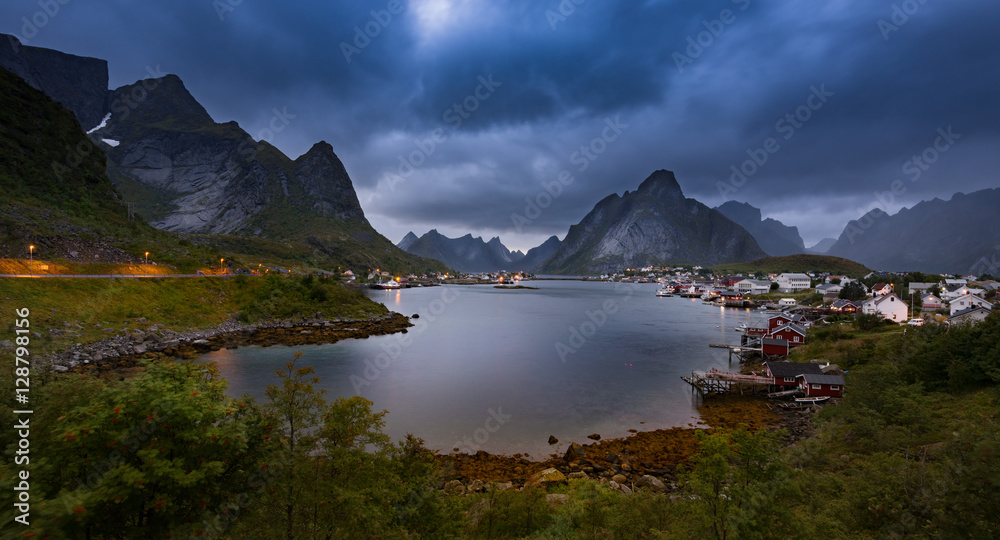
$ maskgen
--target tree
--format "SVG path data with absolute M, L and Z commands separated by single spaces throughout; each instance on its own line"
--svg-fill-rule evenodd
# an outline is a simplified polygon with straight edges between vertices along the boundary
M 857 281 L 852 281 L 842 288 L 842 289 L 838 295 L 839 298 L 854 301 L 860 300 L 867 297 L 867 292 L 863 284 Z
M 771 535 L 781 537 L 783 531 L 792 536 L 794 517 L 778 501 L 794 495 L 787 464 L 780 455 L 780 441 L 783 433 L 763 430 L 752 432 L 742 426 L 734 431 L 719 430 L 711 434 L 699 432 L 700 450 L 691 458 L 694 469 L 683 477 L 682 484 L 695 498 L 702 523 L 708 534 L 716 539 L 762 537 Z
M 37 444 L 43 452 L 33 473 L 34 485 L 44 489 L 35 522 L 41 524 L 36 532 L 55 537 L 130 538 L 197 535 L 203 533 L 221 512 L 240 507 L 238 500 L 255 481 L 255 476 L 267 454 L 262 414 L 250 399 L 232 400 L 225 395 L 226 384 L 211 365 L 187 363 L 149 363 L 144 374 L 100 389 L 88 403 L 77 405 L 60 418 L 56 428 Z

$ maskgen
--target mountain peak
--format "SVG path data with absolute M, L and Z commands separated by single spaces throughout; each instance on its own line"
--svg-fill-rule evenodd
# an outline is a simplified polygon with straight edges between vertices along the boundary
M 671 171 L 662 169 L 654 172 L 645 180 L 640 185 L 637 192 L 641 193 L 650 192 L 659 195 L 666 193 L 674 192 L 683 197 L 682 191 L 676 179 L 675 174 Z

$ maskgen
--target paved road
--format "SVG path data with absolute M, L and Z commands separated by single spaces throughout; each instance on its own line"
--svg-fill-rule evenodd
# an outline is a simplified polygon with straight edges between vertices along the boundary
M 23 278 L 30 278 L 34 279 L 43 278 L 109 278 L 144 279 L 167 278 L 203 278 L 207 277 L 226 278 L 233 277 L 239 274 L 158 274 L 138 275 L 62 275 L 40 274 L 0 274 L 0 277 Z

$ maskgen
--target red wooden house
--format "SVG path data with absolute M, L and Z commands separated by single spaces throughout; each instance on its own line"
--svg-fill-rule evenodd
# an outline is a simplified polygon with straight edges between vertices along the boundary
M 773 331 L 775 329 L 779 327 L 793 322 L 791 317 L 787 315 L 783 314 L 773 316 L 768 319 L 768 327 L 769 331 Z
M 782 339 L 776 339 L 765 337 L 761 339 L 762 349 L 762 353 L 767 356 L 778 356 L 787 357 L 789 352 L 789 346 L 787 341 Z
M 790 346 L 793 347 L 804 344 L 806 339 L 806 329 L 800 325 L 792 323 L 789 323 L 774 329 L 770 332 L 769 337 L 776 339 L 783 339 L 788 341 Z
M 797 384 L 800 390 L 807 396 L 821 396 L 840 397 L 843 395 L 844 383 L 844 379 L 842 375 L 828 375 L 822 374 L 804 373 L 796 376 Z
M 815 375 L 822 375 L 822 371 L 819 365 L 811 363 L 797 363 L 784 361 L 772 362 L 765 362 L 765 375 L 773 380 L 772 384 L 776 386 L 793 387 L 800 385 L 796 378 L 804 374 Z

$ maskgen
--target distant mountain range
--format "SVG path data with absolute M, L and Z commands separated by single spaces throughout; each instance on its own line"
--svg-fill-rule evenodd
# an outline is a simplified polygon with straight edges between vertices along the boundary
M 871 268 L 882 270 L 985 274 L 1000 272 L 1000 189 L 987 189 L 968 194 L 957 193 L 948 201 L 935 198 L 904 209 L 891 216 L 877 209 L 848 224 L 828 254 L 851 259 Z
M 450 268 L 466 273 L 491 272 L 500 270 L 517 271 L 531 271 L 552 254 L 561 243 L 554 235 L 546 240 L 543 244 L 524 253 L 517 251 L 512 252 L 502 244 L 499 238 L 495 237 L 487 242 L 480 237 L 475 238 L 470 234 L 454 239 L 442 235 L 436 230 L 432 230 L 418 238 L 413 232 L 408 233 L 396 246 L 401 249 L 418 256 L 436 259 L 443 262 Z
M 761 248 L 770 256 L 782 256 L 806 253 L 806 248 L 797 228 L 793 226 L 787 226 L 772 218 L 762 219 L 761 210 L 747 203 L 741 203 L 734 201 L 729 201 L 715 208 L 727 217 L 747 230 L 756 240 Z
M 365 217 L 348 173 L 330 145 L 321 141 L 294 161 L 265 141 L 256 141 L 235 122 L 217 124 L 175 75 L 160 75 L 109 91 L 107 61 L 20 45 L 13 36 L 0 35 L 0 65 L 69 109 L 94 143 L 107 155 L 107 173 L 121 198 L 154 227 L 173 232 L 234 235 L 306 243 L 318 256 L 326 256 L 344 266 L 424 270 L 445 267 L 434 261 L 423 261 L 399 249 L 373 229 Z M 276 110 L 273 124 L 284 125 L 293 120 L 291 116 Z
M 809 253 L 820 254 L 824 254 L 828 252 L 832 246 L 836 243 L 837 239 L 833 238 L 824 238 L 812 246 L 806 249 Z
M 667 264 L 690 263 L 706 265 L 753 260 L 767 256 L 751 234 L 721 213 L 695 200 L 685 198 L 673 172 L 661 170 L 655 172 L 643 182 L 635 192 L 626 192 L 621 196 L 613 194 L 600 201 L 580 223 L 571 227 L 561 246 L 540 268 L 543 273 L 564 274 L 601 274 L 625 268 Z

